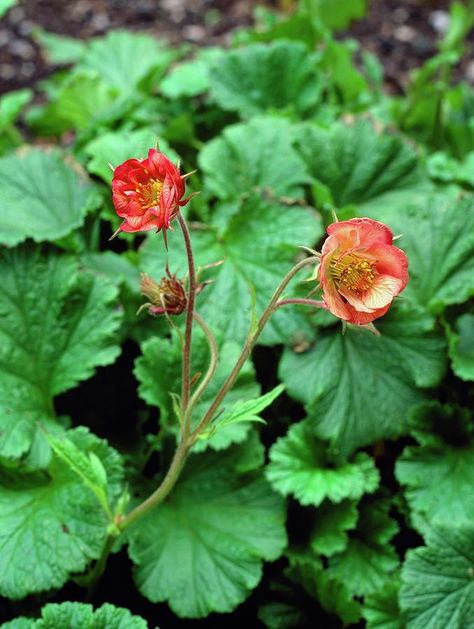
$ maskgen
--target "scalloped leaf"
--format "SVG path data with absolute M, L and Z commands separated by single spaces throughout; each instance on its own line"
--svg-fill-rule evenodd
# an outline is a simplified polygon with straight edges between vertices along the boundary
M 115 30 L 110 32 L 104 37 L 91 40 L 79 66 L 95 71 L 104 82 L 118 89 L 123 93 L 134 94 L 142 81 L 153 71 L 163 74 L 177 54 L 172 50 L 167 48 L 154 37 L 143 33 L 134 33 L 126 31 Z
M 224 57 L 219 59 L 210 72 L 210 95 L 224 110 L 236 111 L 243 117 L 249 117 L 270 110 L 290 110 L 302 114 L 306 113 L 318 103 L 322 89 L 321 75 L 315 72 L 316 67 L 314 55 L 310 54 L 308 48 L 301 42 L 278 40 L 267 45 L 258 43 L 227 52 Z
M 13 154 L 0 159 L 0 176 L 2 183 L 0 190 L 0 203 L 2 207 L 0 218 L 0 242 L 10 246 L 18 244 L 29 237 L 37 242 L 54 240 L 65 236 L 83 224 L 87 211 L 95 204 L 96 195 L 88 179 L 72 166 L 73 162 L 67 163 L 58 151 L 45 152 L 38 149 L 33 149 L 21 154 Z
M 330 129 L 324 129 L 308 124 L 302 125 L 297 135 L 299 152 L 312 176 L 327 188 L 328 202 L 333 207 L 342 208 L 348 205 L 357 205 L 361 216 L 372 207 L 376 214 L 378 207 L 403 208 L 408 199 L 412 202 L 415 195 L 425 194 L 429 183 L 420 171 L 416 152 L 397 135 L 385 133 L 377 133 L 370 123 L 363 121 L 352 126 L 335 123 Z
M 455 331 L 448 329 L 449 353 L 451 359 L 453 372 L 460 378 L 467 381 L 474 381 L 474 314 L 467 313 L 460 316 L 457 320 L 455 326 Z
M 272 492 L 265 480 L 255 474 L 240 476 L 234 470 L 241 456 L 245 456 L 245 444 L 229 452 L 195 455 L 190 459 L 178 484 L 166 501 L 135 526 L 129 533 L 130 542 L 129 553 L 135 565 L 135 580 L 141 593 L 153 602 L 167 601 L 178 617 L 201 618 L 213 611 L 223 613 L 231 611 L 244 600 L 262 577 L 262 560 L 272 561 L 278 558 L 286 545 L 283 500 Z
M 309 412 L 308 420 L 318 438 L 331 440 L 343 453 L 348 454 L 358 447 L 380 439 L 396 437 L 407 432 L 407 414 L 411 408 L 426 397 L 419 388 L 436 386 L 444 374 L 446 359 L 444 340 L 431 317 L 420 311 L 395 306 L 377 325 L 381 335 L 377 336 L 366 330 L 351 326 L 342 335 L 339 327 L 321 331 L 313 348 L 299 355 L 286 348 L 280 366 L 280 376 L 290 395 L 306 404 Z
M 2 625 L 2 629 L 58 629 L 62 627 L 88 629 L 148 629 L 148 624 L 143 618 L 132 614 L 129 610 L 106 603 L 96 610 L 89 604 L 77 602 L 64 602 L 60 603 L 49 603 L 42 608 L 40 619 L 32 619 L 21 617 Z
M 47 475 L 39 474 L 24 474 L 0 470 L 0 594 L 15 599 L 37 592 L 60 587 L 66 582 L 72 573 L 83 571 L 92 559 L 97 559 L 100 555 L 107 535 L 108 519 L 97 497 L 84 484 L 81 478 L 59 457 L 53 456 Z M 111 493 L 116 496 L 123 472 L 119 455 L 105 442 L 92 435 L 84 428 L 68 431 L 68 438 L 87 455 L 92 453 L 99 458 L 112 482 Z
M 53 398 L 91 376 L 96 367 L 112 363 L 120 351 L 115 335 L 120 323 L 120 314 L 115 307 L 117 288 L 106 280 L 80 270 L 77 262 L 66 256 L 50 255 L 42 256 L 38 248 L 24 247 L 10 252 L 4 251 L 0 257 L 0 272 L 3 280 L 0 295 L 0 410 L 0 456 L 12 459 L 25 455 L 38 435 L 37 424 L 54 421 Z
M 254 190 L 268 192 L 271 196 L 297 198 L 302 197 L 302 185 L 311 181 L 303 161 L 292 146 L 292 139 L 293 128 L 285 118 L 261 117 L 244 124 L 231 125 L 225 128 L 221 135 L 207 143 L 199 155 L 199 166 L 205 174 L 205 190 L 224 200 L 233 200 L 238 199 Z
M 371 458 L 364 453 L 358 453 L 352 462 L 347 462 L 339 457 L 332 456 L 325 443 L 315 438 L 312 428 L 307 420 L 292 426 L 285 437 L 279 439 L 270 450 L 270 462 L 266 470 L 266 477 L 275 489 L 284 495 L 292 494 L 303 505 L 319 505 L 326 499 L 337 503 L 347 498 L 358 500 L 363 494 L 375 491 L 379 483 L 379 475 Z
M 411 629 L 450 629 L 469 628 L 473 627 L 474 609 L 474 580 L 473 576 L 474 554 L 474 526 L 459 527 L 451 525 L 447 527 L 437 527 L 430 531 L 426 540 L 426 546 L 408 551 L 401 575 L 402 583 L 400 594 L 400 606 L 406 617 L 406 628 Z

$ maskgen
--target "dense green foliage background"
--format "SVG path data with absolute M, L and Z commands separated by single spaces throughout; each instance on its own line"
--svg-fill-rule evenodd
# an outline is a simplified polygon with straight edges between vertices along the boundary
M 109 167 L 131 157 L 143 157 L 158 138 L 161 151 L 196 173 L 188 188 L 203 191 L 186 209 L 202 280 L 213 280 L 198 296 L 198 309 L 218 338 L 222 354 L 216 378 L 196 412 L 196 421 L 233 365 L 255 310 L 260 313 L 278 283 L 300 255 L 298 246 L 318 246 L 335 209 L 340 219 L 366 215 L 389 224 L 410 260 L 410 284 L 378 326 L 381 336 L 351 326 L 344 334 L 332 314 L 282 307 L 265 330 L 253 364 L 247 364 L 223 409 L 235 414 L 245 401 L 248 414 L 263 414 L 267 424 L 231 423 L 202 439 L 168 501 L 131 529 L 113 552 L 126 553 L 138 592 L 154 603 L 166 603 L 178 618 L 203 619 L 213 612 L 232 612 L 253 593 L 249 610 L 269 629 L 313 626 L 318 617 L 325 626 L 349 626 L 363 619 L 369 628 L 449 629 L 474 627 L 474 433 L 472 420 L 474 357 L 474 90 L 466 83 L 452 83 L 452 73 L 463 54 L 463 40 L 474 24 L 473 4 L 453 3 L 450 28 L 436 55 L 415 72 L 404 96 L 385 96 L 381 63 L 351 40 L 335 39 L 333 34 L 364 14 L 364 2 L 301 0 L 294 15 L 282 17 L 260 9 L 256 28 L 236 33 L 232 49 L 172 49 L 146 35 L 119 31 L 86 43 L 39 32 L 38 37 L 48 56 L 65 68 L 38 86 L 42 99 L 25 89 L 0 98 L 0 271 L 0 595 L 0 618 L 9 629 L 60 627 L 147 627 L 144 619 L 108 604 L 94 610 L 74 588 L 76 602 L 56 604 L 65 583 L 80 583 L 102 553 L 112 516 L 147 495 L 168 467 L 177 430 L 172 393 L 180 390 L 180 344 L 164 321 L 135 314 L 143 300 L 137 291 L 140 270 L 160 280 L 167 259 L 161 235 L 128 235 L 106 242 L 119 223 L 111 204 Z M 177 229 L 169 234 L 169 269 L 182 278 L 187 268 L 181 236 Z M 205 343 L 197 331 L 192 372 L 202 372 L 208 359 Z M 291 291 L 303 297 L 311 287 L 298 280 Z M 133 598 L 116 602 L 138 614 Z M 280 390 L 264 398 L 281 381 L 285 391 L 268 407 Z M 158 612 L 149 626 L 161 623 Z

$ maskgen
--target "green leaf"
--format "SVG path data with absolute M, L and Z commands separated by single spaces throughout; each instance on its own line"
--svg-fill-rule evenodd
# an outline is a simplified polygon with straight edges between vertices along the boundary
M 71 573 L 83 571 L 91 560 L 99 558 L 107 532 L 107 518 L 95 495 L 84 488 L 84 484 L 62 459 L 53 456 L 47 475 L 33 474 L 17 474 L 0 471 L 0 593 L 10 598 L 22 598 L 28 594 L 62 586 L 68 579 Z M 113 483 L 117 482 L 122 473 L 120 460 L 117 453 L 104 442 L 83 429 L 68 432 L 69 439 L 87 453 L 94 452 L 100 459 Z
M 357 508 L 355 503 L 348 500 L 345 500 L 337 504 L 332 504 L 326 500 L 316 511 L 315 518 L 315 523 L 312 529 L 310 541 L 311 548 L 317 555 L 321 554 L 329 557 L 334 554 L 343 550 L 347 547 L 349 538 L 348 537 L 347 531 L 355 528 L 357 522 L 358 516 Z
M 255 44 L 227 52 L 223 58 L 218 59 L 210 73 L 210 94 L 221 108 L 231 111 L 236 111 L 243 117 L 247 118 L 269 110 L 290 110 L 301 115 L 313 108 L 319 100 L 322 89 L 322 82 L 315 70 L 315 58 L 303 43 L 278 40 L 268 45 L 262 44 Z
M 0 98 L 0 130 L 3 130 L 14 123 L 25 106 L 30 102 L 33 97 L 33 92 L 29 89 L 22 89 L 13 91 L 3 95 Z
M 308 405 L 309 413 L 308 421 L 319 438 L 332 440 L 343 453 L 349 453 L 358 447 L 382 439 L 397 437 L 407 431 L 406 417 L 410 408 L 425 398 L 419 387 L 435 387 L 443 375 L 445 368 L 445 344 L 431 317 L 419 311 L 407 309 L 397 305 L 376 325 L 382 335 L 376 336 L 366 330 L 351 326 L 343 335 L 338 327 L 322 331 L 313 348 L 304 353 L 296 354 L 289 349 L 285 350 L 280 366 L 280 376 L 290 395 Z
M 281 394 L 284 389 L 283 385 L 279 385 L 272 390 L 263 395 L 253 399 L 247 400 L 239 400 L 227 411 L 224 410 L 222 414 L 214 421 L 209 430 L 211 435 L 216 431 L 231 425 L 248 422 L 257 422 L 266 423 L 259 415 L 264 409 L 271 405 L 276 398 Z
M 135 566 L 135 579 L 140 592 L 153 602 L 167 601 L 174 613 L 180 617 L 202 618 L 214 611 L 223 613 L 231 611 L 244 600 L 260 580 L 262 573 L 262 560 L 273 561 L 279 557 L 286 543 L 283 502 L 269 487 L 263 479 L 252 475 L 239 477 L 234 470 L 235 463 L 227 452 L 195 455 L 190 459 L 178 484 L 168 499 L 131 530 L 129 552 Z M 241 447 L 233 452 L 237 460 Z
M 58 65 L 74 63 L 80 60 L 84 53 L 87 45 L 81 40 L 76 38 L 63 36 L 57 34 L 44 31 L 36 26 L 33 32 L 33 36 L 40 46 L 49 63 Z
M 402 585 L 400 595 L 400 607 L 406 615 L 408 629 L 469 629 L 473 628 L 474 608 L 474 582 L 473 575 L 474 555 L 474 527 L 453 526 L 452 522 L 449 527 L 436 527 L 429 534 L 426 540 L 426 546 L 408 551 L 407 557 L 402 569 Z
M 117 91 L 106 84 L 94 73 L 86 71 L 82 71 L 69 74 L 53 99 L 46 107 L 35 111 L 31 111 L 27 121 L 39 135 L 58 135 L 71 129 L 83 130 L 94 124 L 115 105 L 117 98 Z
M 178 338 L 175 334 L 172 339 L 153 338 L 142 344 L 143 355 L 137 359 L 134 372 L 140 383 L 139 394 L 146 402 L 160 408 L 160 425 L 176 434 L 179 428 L 178 418 L 174 414 L 171 393 L 181 394 L 181 367 L 182 349 Z M 239 345 L 229 340 L 221 346 L 218 365 L 212 381 L 195 408 L 193 415 L 195 427 L 202 417 L 234 365 L 240 353 Z M 226 397 L 221 408 L 227 414 L 225 409 L 232 408 L 243 401 L 254 398 L 259 392 L 259 387 L 254 378 L 254 371 L 251 363 L 247 362 L 232 389 Z M 193 451 L 209 447 L 219 450 L 227 447 L 234 442 L 240 442 L 245 439 L 250 428 L 250 423 L 229 424 L 208 438 L 197 443 Z M 209 360 L 207 345 L 203 336 L 195 335 L 193 341 L 192 366 L 195 373 L 205 373 Z
M 50 434 L 46 433 L 47 440 L 55 454 L 67 465 L 70 470 L 77 474 L 84 484 L 87 487 L 93 492 L 110 520 L 111 518 L 111 511 L 108 502 L 106 493 L 107 489 L 107 475 L 99 459 L 93 453 L 89 453 L 89 458 L 70 440 L 66 438 L 57 438 Z
M 302 5 L 317 24 L 322 23 L 332 31 L 346 29 L 354 19 L 363 18 L 367 10 L 367 4 L 366 0 L 303 0 Z
M 292 127 L 288 121 L 280 118 L 261 117 L 244 124 L 239 124 L 226 127 L 222 134 L 207 144 L 199 155 L 199 164 L 206 176 L 204 188 L 221 199 L 239 199 L 253 190 L 266 191 L 272 196 L 297 198 L 302 196 L 302 185 L 310 182 L 304 163 L 292 147 Z
M 316 599 L 325 610 L 340 617 L 345 625 L 355 623 L 360 619 L 360 604 L 355 600 L 345 584 L 331 577 L 327 570 L 322 568 L 321 562 L 306 552 L 302 553 L 290 551 L 289 556 L 290 566 L 284 573 L 296 583 L 300 583 L 311 597 Z
M 216 209 L 213 218 L 213 227 L 198 226 L 191 233 L 196 264 L 200 266 L 224 260 L 224 264 L 205 272 L 204 279 L 212 279 L 213 283 L 207 286 L 198 297 L 197 304 L 198 310 L 215 333 L 220 333 L 240 343 L 247 336 L 252 320 L 252 287 L 255 292 L 257 312 L 260 316 L 278 285 L 296 261 L 298 253 L 297 245 L 312 245 L 321 234 L 321 224 L 316 214 L 308 208 L 280 206 L 251 195 L 238 204 L 223 205 Z M 306 312 L 293 308 L 281 308 L 272 316 L 259 341 L 266 344 L 290 341 L 295 334 L 310 336 L 313 330 L 307 321 Z M 141 252 L 141 269 L 152 276 L 166 265 L 166 252 L 156 238 L 149 238 Z M 181 277 L 188 271 L 182 236 L 176 230 L 168 234 L 170 257 L 170 269 Z
M 389 542 L 398 531 L 398 524 L 388 515 L 390 503 L 384 499 L 376 498 L 365 498 L 359 506 L 359 517 L 356 529 L 349 532 L 349 542 L 345 550 L 329 558 L 328 575 L 344 584 L 356 596 L 371 594 L 378 591 L 391 581 L 391 573 L 395 571 L 399 563 L 395 549 Z
M 169 159 L 176 163 L 180 160 L 178 156 L 169 146 L 167 142 L 158 137 L 157 132 L 149 128 L 145 128 L 134 131 L 121 131 L 104 134 L 88 143 L 85 148 L 85 152 L 91 159 L 87 166 L 89 172 L 98 175 L 107 183 L 111 183 L 113 174 L 109 164 L 116 166 L 128 159 L 133 158 L 142 159 L 146 157 L 149 149 L 155 147 L 159 140 L 159 150 L 166 154 Z
M 398 599 L 400 586 L 399 579 L 392 579 L 389 583 L 385 584 L 382 590 L 366 597 L 365 597 L 362 615 L 367 622 L 367 629 L 405 629 L 406 625 L 401 615 Z
M 96 610 L 89 604 L 77 602 L 64 602 L 59 604 L 55 603 L 47 604 L 41 611 L 41 618 L 35 619 L 18 618 L 1 626 L 6 629 L 57 629 L 61 627 L 88 629 L 148 629 L 148 625 L 145 620 L 138 616 L 132 615 L 129 610 L 106 603 Z
M 474 517 L 474 496 L 472 490 L 472 479 L 474 475 L 474 432 L 472 428 L 472 414 L 433 403 L 419 408 L 412 421 L 412 431 L 421 445 L 406 447 L 396 463 L 396 477 L 401 484 L 407 486 L 405 494 L 411 509 L 428 519 L 431 524 L 448 525 L 454 521 L 459 524 L 472 522 Z
M 120 351 L 114 337 L 120 322 L 120 314 L 114 307 L 118 290 L 104 278 L 98 278 L 79 270 L 78 264 L 71 258 L 52 254 L 43 257 L 38 249 L 24 247 L 11 251 L 4 251 L 0 259 L 2 282 L 0 293 L 0 313 L 1 317 L 0 336 L 0 456 L 13 459 L 27 453 L 34 439 L 38 423 L 51 422 L 53 418 L 53 397 L 69 389 L 93 374 L 96 367 L 111 364 Z
M 149 149 L 155 147 L 158 141 L 158 136 L 155 131 L 149 128 L 144 128 L 133 131 L 123 130 L 104 134 L 88 143 L 85 147 L 85 153 L 91 158 L 88 163 L 87 168 L 90 172 L 99 176 L 107 183 L 111 184 L 113 173 L 110 166 L 115 167 L 128 159 L 132 158 L 143 159 L 147 154 Z M 160 150 L 168 154 L 169 148 L 165 141 L 163 146 L 160 140 Z M 176 155 L 171 158 L 175 160 Z
M 388 200 L 391 207 L 400 208 L 405 206 L 407 198 L 412 202 L 414 194 L 424 193 L 427 185 L 419 170 L 416 151 L 397 136 L 384 133 L 377 133 L 369 122 L 360 122 L 353 126 L 336 124 L 327 130 L 308 124 L 302 125 L 298 135 L 298 148 L 312 176 L 330 190 L 333 204 L 339 209 L 351 204 L 358 206 L 361 215 L 370 207 L 386 206 Z
M 279 439 L 270 449 L 270 462 L 266 471 L 266 476 L 274 488 L 284 495 L 292 494 L 303 505 L 320 505 L 326 498 L 335 503 L 347 498 L 358 500 L 364 493 L 376 491 L 379 481 L 379 475 L 371 459 L 364 453 L 357 454 L 353 462 L 349 463 L 331 454 L 324 442 L 316 439 L 310 425 L 305 421 L 292 426 L 285 437 Z
M 330 100 L 345 106 L 345 110 L 362 109 L 366 109 L 368 104 L 373 98 L 370 91 L 369 86 L 363 75 L 357 70 L 354 61 L 354 54 L 356 49 L 353 40 L 337 41 L 333 39 L 328 39 L 325 43 L 322 56 L 321 65 L 328 75 L 327 83 L 332 99 Z
M 206 48 L 200 49 L 192 60 L 181 63 L 173 67 L 160 83 L 160 90 L 166 97 L 174 99 L 184 97 L 193 97 L 205 93 L 209 88 L 209 70 L 213 63 L 221 59 L 225 54 L 222 48 Z
M 47 153 L 37 149 L 33 149 L 21 155 L 11 155 L 0 159 L 0 176 L 2 183 L 0 190 L 0 202 L 2 206 L 2 213 L 0 219 L 0 243 L 13 246 L 29 237 L 38 242 L 45 240 L 54 240 L 65 236 L 83 224 L 85 215 L 95 199 L 95 194 L 87 178 L 79 172 L 76 167 L 65 162 L 57 150 Z
M 455 326 L 456 332 L 448 330 L 449 352 L 454 373 L 460 378 L 467 381 L 474 380 L 474 315 L 467 313 L 460 316 L 457 320 Z
M 469 196 L 457 202 L 447 196 L 443 198 L 435 198 L 424 203 L 424 207 L 409 207 L 392 216 L 390 225 L 394 231 L 403 234 L 402 243 L 410 262 L 410 281 L 404 293 L 405 297 L 427 308 L 434 313 L 440 313 L 446 305 L 462 303 L 474 294 L 474 199 Z
M 280 601 L 267 602 L 260 606 L 258 610 L 258 619 L 269 629 L 291 629 L 295 627 L 306 627 L 304 612 L 299 605 Z
M 139 88 L 142 81 L 153 71 L 162 74 L 170 64 L 177 53 L 167 48 L 155 38 L 145 34 L 116 30 L 108 33 L 105 37 L 92 40 L 81 61 L 80 66 L 95 71 L 105 83 L 119 89 L 123 93 L 133 94 Z
M 17 0 L 0 0 L 0 17 L 4 17 L 2 16 L 12 7 L 16 4 Z
M 450 7 L 450 13 L 448 27 L 443 39 L 439 45 L 441 52 L 456 51 L 462 54 L 464 46 L 464 40 L 474 26 L 474 17 L 471 3 L 469 7 L 460 2 L 453 2 Z

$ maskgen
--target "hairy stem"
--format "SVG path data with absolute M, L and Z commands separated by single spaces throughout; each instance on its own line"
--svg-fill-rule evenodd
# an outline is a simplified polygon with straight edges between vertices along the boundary
M 186 413 L 190 397 L 191 381 L 190 377 L 191 369 L 191 354 L 192 332 L 194 313 L 196 289 L 196 280 L 194 259 L 189 231 L 187 224 L 181 213 L 177 213 L 184 240 L 188 264 L 188 274 L 189 280 L 188 299 L 183 352 L 182 373 L 181 406 L 183 417 Z M 186 439 L 190 429 L 189 422 L 183 421 L 182 428 L 183 433 Z
M 278 301 L 276 305 L 277 308 L 281 307 L 285 305 L 294 304 L 304 305 L 319 308 L 325 308 L 325 305 L 323 301 L 314 300 L 305 298 L 293 298 L 291 299 L 287 299 Z
M 181 438 L 168 471 L 158 487 L 147 499 L 132 510 L 122 521 L 118 523 L 118 528 L 123 531 L 163 501 L 173 488 L 177 481 L 184 465 L 190 447 L 189 440 Z
M 191 420 L 191 414 L 194 407 L 207 387 L 215 372 L 218 361 L 218 350 L 215 338 L 211 331 L 201 316 L 195 311 L 194 314 L 194 318 L 202 329 L 207 339 L 210 352 L 210 358 L 208 370 L 193 394 L 185 411 L 185 422 L 189 417 L 189 423 Z

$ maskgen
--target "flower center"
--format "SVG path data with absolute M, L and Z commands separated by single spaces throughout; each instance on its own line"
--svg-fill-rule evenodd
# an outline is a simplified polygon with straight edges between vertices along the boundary
M 148 209 L 155 206 L 159 205 L 160 195 L 163 187 L 163 183 L 156 179 L 150 179 L 150 181 L 145 184 L 138 184 L 136 188 L 137 196 L 138 200 L 141 204 L 144 209 Z
M 362 292 L 367 290 L 371 287 L 376 276 L 375 263 L 359 257 L 353 254 L 348 254 L 340 258 L 334 258 L 331 262 L 331 273 L 337 285 L 342 285 L 343 287 L 353 291 Z

